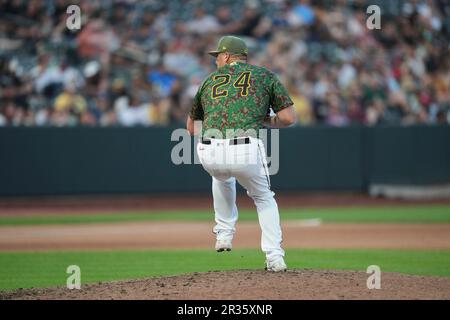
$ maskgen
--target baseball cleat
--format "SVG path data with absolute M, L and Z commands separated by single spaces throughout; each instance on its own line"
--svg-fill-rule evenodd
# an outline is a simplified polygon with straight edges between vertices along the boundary
M 266 264 L 265 269 L 266 271 L 275 272 L 285 272 L 287 269 L 287 267 L 284 261 L 283 257 L 278 258 L 278 259 L 270 261 L 266 260 Z
M 215 245 L 215 249 L 217 252 L 230 251 L 231 251 L 232 247 L 232 243 L 231 240 L 217 240 Z

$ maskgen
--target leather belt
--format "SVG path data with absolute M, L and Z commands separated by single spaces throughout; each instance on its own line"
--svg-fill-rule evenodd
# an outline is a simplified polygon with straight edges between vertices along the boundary
M 250 138 L 248 137 L 241 137 L 243 138 L 238 138 L 232 139 L 229 141 L 229 145 L 235 145 L 246 144 L 250 144 Z M 207 139 L 202 139 L 202 142 L 200 143 L 208 145 L 211 144 L 211 140 Z

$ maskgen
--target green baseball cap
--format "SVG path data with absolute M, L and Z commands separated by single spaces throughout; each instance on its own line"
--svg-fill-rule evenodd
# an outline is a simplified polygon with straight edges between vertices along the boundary
M 227 52 L 234 54 L 239 54 L 246 55 L 248 54 L 248 50 L 247 46 L 244 41 L 240 38 L 233 36 L 223 36 L 219 41 L 218 45 L 217 50 L 213 51 L 210 51 L 207 53 L 215 57 L 220 53 Z

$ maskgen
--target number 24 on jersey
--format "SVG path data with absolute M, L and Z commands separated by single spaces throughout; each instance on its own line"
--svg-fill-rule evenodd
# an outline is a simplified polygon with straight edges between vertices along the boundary
M 224 89 L 223 87 L 229 84 L 231 79 L 231 75 L 225 74 L 223 75 L 217 75 L 213 77 L 213 81 L 217 81 L 212 87 L 212 98 L 215 99 L 228 96 L 228 90 Z M 233 85 L 236 89 L 240 89 L 240 96 L 247 96 L 249 91 L 250 84 L 251 72 L 250 71 L 246 71 L 239 74 L 238 78 L 234 81 Z

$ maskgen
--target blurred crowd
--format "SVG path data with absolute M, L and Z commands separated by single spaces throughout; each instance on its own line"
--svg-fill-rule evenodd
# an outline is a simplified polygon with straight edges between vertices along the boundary
M 389 1 L 389 7 L 382 7 L 381 30 L 371 30 L 366 27 L 368 2 L 364 0 L 313 1 L 305 0 L 190 1 L 174 0 L 112 1 L 90 0 L 0 0 L 0 126 L 113 126 L 184 125 L 193 98 L 204 77 L 215 69 L 214 59 L 204 53 L 215 47 L 218 39 L 225 34 L 239 35 L 245 39 L 250 48 L 249 63 L 264 66 L 274 71 L 286 86 L 294 102 L 300 125 L 323 124 L 338 126 L 353 124 L 423 124 L 450 123 L 450 3 L 446 0 Z M 78 4 L 81 9 L 81 29 L 70 31 L 66 24 L 69 15 L 66 11 L 71 4 Z

